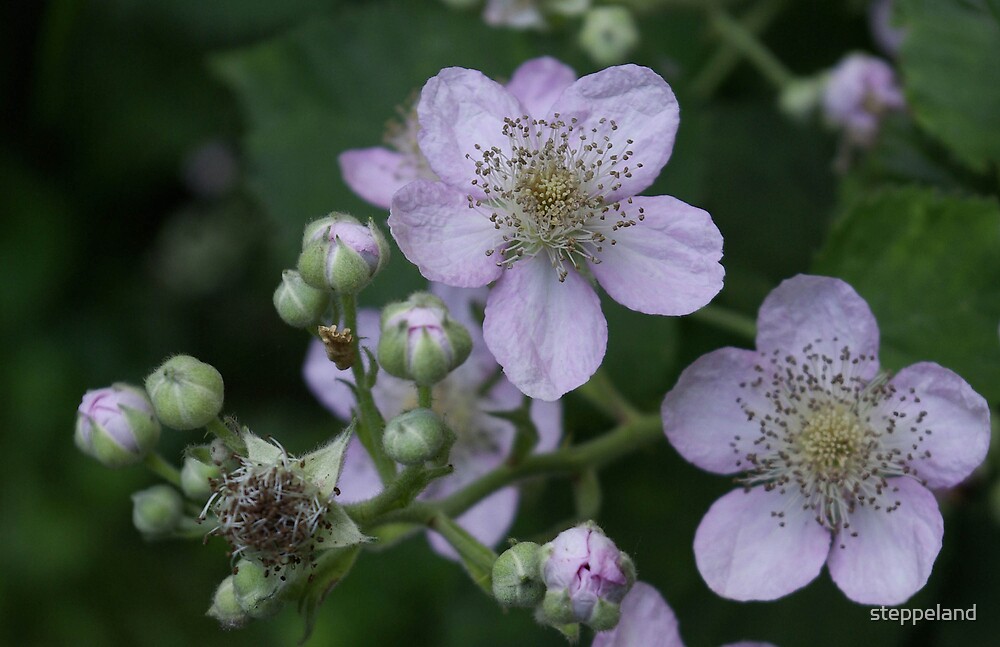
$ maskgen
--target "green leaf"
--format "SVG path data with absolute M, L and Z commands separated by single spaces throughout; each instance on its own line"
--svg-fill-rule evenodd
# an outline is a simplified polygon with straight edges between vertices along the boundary
M 995 200 L 944 195 L 937 191 L 910 187 L 873 194 L 848 206 L 814 265 L 815 272 L 844 278 L 868 301 L 878 320 L 882 336 L 881 357 L 885 367 L 896 370 L 920 360 L 932 360 L 959 373 L 980 393 L 992 400 L 1000 399 L 1000 344 L 996 333 L 1000 315 L 1000 208 Z
M 298 608 L 304 619 L 305 623 L 304 633 L 299 642 L 300 645 L 306 642 L 314 629 L 318 610 L 327 595 L 350 572 L 360 552 L 360 546 L 353 546 L 348 548 L 336 549 L 325 553 L 316 560 L 316 567 L 307 580 Z
M 982 0 L 964 2 L 933 0 L 908 0 L 904 6 L 907 35 L 901 50 L 901 62 L 907 98 L 920 124 L 952 149 L 959 159 L 977 172 L 986 172 L 991 164 L 1000 163 L 1000 23 Z

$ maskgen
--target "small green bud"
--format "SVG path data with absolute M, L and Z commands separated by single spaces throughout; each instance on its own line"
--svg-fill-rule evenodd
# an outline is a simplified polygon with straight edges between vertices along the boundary
M 256 562 L 242 558 L 236 565 L 232 578 L 234 590 L 238 604 L 250 617 L 258 619 L 268 617 L 277 612 L 283 605 L 283 601 L 279 599 L 278 594 L 284 584 L 279 576 L 273 572 L 269 573 L 263 566 Z
M 339 294 L 354 295 L 366 286 L 388 261 L 389 247 L 384 236 L 371 219 L 366 227 L 349 215 L 335 212 L 306 226 L 303 241 L 303 249 L 298 262 L 299 273 L 306 284 L 320 290 L 331 289 Z
M 502 606 L 529 608 L 535 607 L 544 599 L 546 588 L 539 571 L 539 545 L 532 542 L 520 542 L 501 554 L 494 563 L 492 574 L 493 595 Z
M 418 385 L 429 386 L 441 381 L 446 375 L 464 362 L 471 352 L 472 342 L 468 331 L 450 316 L 444 302 L 437 297 L 425 292 L 419 292 L 412 295 L 405 301 L 393 303 L 383 309 L 381 317 L 381 335 L 378 348 L 379 363 L 391 375 L 415 381 Z
M 595 604 L 588 625 L 596 632 L 611 630 L 617 626 L 621 616 L 620 604 L 599 598 Z
M 780 111 L 787 116 L 796 121 L 805 121 L 818 110 L 822 100 L 822 96 L 828 79 L 828 74 L 824 73 L 817 76 L 797 78 L 790 82 L 780 93 L 778 102 Z
M 178 355 L 169 359 L 147 377 L 145 385 L 159 420 L 168 426 L 180 430 L 189 430 L 204 426 L 217 416 L 221 410 L 224 396 L 224 385 L 222 376 L 215 368 L 188 355 Z
M 585 50 L 596 63 L 606 66 L 623 62 L 639 42 L 640 35 L 630 10 L 622 6 L 601 6 L 590 9 L 584 18 L 578 39 L 581 48 Z
M 427 408 L 417 408 L 402 414 L 391 420 L 386 426 L 383 437 L 383 445 L 387 455 L 394 460 L 405 465 L 417 465 L 433 458 L 439 453 L 447 436 L 443 423 L 437 414 Z
M 147 539 L 157 539 L 169 536 L 179 525 L 183 516 L 183 501 L 181 496 L 173 487 L 166 485 L 156 485 L 132 494 L 133 508 L 132 520 L 134 525 Z
M 221 471 L 220 467 L 210 462 L 206 462 L 195 456 L 189 454 L 185 457 L 180 476 L 182 489 L 185 495 L 194 500 L 207 500 L 214 489 L 210 481 L 221 478 Z M 200 453 L 208 454 L 209 450 L 204 447 L 205 451 Z
M 87 391 L 78 409 L 74 438 L 79 449 L 108 467 L 116 468 L 139 463 L 156 444 L 160 434 L 160 424 L 154 415 L 153 406 L 144 390 L 121 382 L 110 387 Z
M 223 629 L 233 629 L 240 628 L 251 618 L 240 605 L 235 592 L 233 576 L 228 576 L 221 582 L 214 595 L 212 604 L 206 615 L 214 618 L 219 621 Z
M 287 324 L 296 328 L 308 328 L 319 323 L 329 303 L 329 292 L 325 290 L 318 290 L 306 284 L 297 270 L 283 270 L 282 275 L 282 281 L 274 292 L 273 299 L 274 306 L 281 319 Z

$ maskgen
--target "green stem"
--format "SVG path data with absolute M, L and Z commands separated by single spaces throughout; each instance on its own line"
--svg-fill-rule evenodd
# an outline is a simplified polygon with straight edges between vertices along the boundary
M 417 385 L 418 399 L 418 407 L 430 409 L 432 408 L 433 396 L 432 392 L 434 387 L 430 386 L 425 386 Z
M 451 465 L 427 469 L 422 466 L 412 466 L 405 469 L 381 492 L 372 498 L 361 502 L 344 506 L 345 510 L 354 521 L 363 526 L 379 516 L 396 509 L 402 508 L 408 504 L 433 480 L 448 475 L 454 471 Z
M 353 295 L 341 295 L 341 304 L 344 316 L 345 328 L 349 328 L 354 333 L 351 343 L 355 358 L 352 368 L 354 378 L 360 416 L 357 430 L 359 439 L 373 460 L 383 484 L 388 484 L 396 478 L 396 467 L 392 460 L 387 457 L 382 447 L 382 434 L 384 427 L 384 421 L 375 404 L 365 371 L 357 328 L 357 309 L 356 300 Z
M 662 426 L 659 415 L 645 414 L 619 426 L 597 438 L 581 444 L 545 454 L 532 455 L 515 465 L 502 465 L 446 498 L 433 503 L 413 502 L 404 509 L 387 513 L 377 520 L 378 524 L 400 522 L 427 524 L 436 514 L 443 513 L 451 517 L 457 516 L 490 494 L 505 486 L 527 478 L 544 475 L 550 476 L 575 474 L 590 468 L 598 469 L 613 461 L 663 437 Z
M 780 61 L 759 41 L 758 37 L 783 9 L 788 0 L 764 0 L 753 7 L 737 21 L 717 5 L 711 9 L 709 17 L 712 26 L 723 39 L 723 44 L 701 70 L 692 84 L 692 92 L 703 98 L 711 96 L 745 56 L 780 90 L 795 78 Z
M 227 447 L 233 452 L 240 455 L 246 455 L 246 447 L 244 442 L 240 436 L 217 418 L 210 421 L 206 426 L 207 430 L 215 435 L 224 442 Z
M 748 316 L 731 310 L 722 306 L 708 305 L 693 313 L 689 317 L 722 330 L 733 333 L 752 341 L 756 339 L 756 322 Z
M 636 419 L 641 415 L 616 387 L 605 370 L 601 368 L 592 376 L 590 380 L 575 390 L 590 403 L 613 419 L 619 422 L 625 422 Z
M 434 516 L 427 520 L 427 526 L 440 534 L 456 551 L 460 556 L 470 576 L 487 594 L 492 596 L 491 576 L 493 565 L 498 556 L 488 547 L 484 545 L 448 516 L 438 511 Z
M 157 452 L 149 452 L 146 456 L 143 462 L 148 469 L 176 487 L 181 488 L 180 471 L 174 466 L 167 461 Z

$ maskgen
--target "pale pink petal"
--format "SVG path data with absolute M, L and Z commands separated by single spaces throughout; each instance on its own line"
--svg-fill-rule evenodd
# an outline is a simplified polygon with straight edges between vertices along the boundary
M 896 389 L 893 398 L 880 407 L 883 419 L 895 423 L 894 432 L 881 435 L 887 447 L 900 449 L 904 456 L 912 456 L 908 464 L 916 470 L 914 476 L 933 489 L 954 486 L 970 475 L 985 459 L 990 443 L 990 411 L 987 402 L 957 374 L 935 363 L 924 362 L 902 369 L 888 384 Z
M 388 223 L 392 234 L 406 258 L 416 265 L 425 278 L 460 287 L 481 287 L 495 280 L 502 271 L 494 259 L 486 255 L 487 250 L 495 248 L 501 244 L 500 234 L 488 218 L 469 208 L 465 195 L 444 184 L 417 180 L 407 185 L 394 194 Z
M 758 317 L 757 349 L 763 352 L 778 350 L 784 353 L 801 354 L 805 346 L 812 345 L 812 352 L 820 353 L 836 360 L 844 347 L 848 347 L 853 358 L 863 354 L 873 358 L 859 367 L 859 376 L 868 380 L 878 372 L 878 357 L 879 333 L 876 321 L 868 305 L 850 285 L 839 279 L 819 276 L 798 275 L 784 281 L 767 296 L 762 305 Z
M 708 213 L 669 196 L 634 197 L 630 204 L 622 204 L 623 219 L 636 221 L 636 225 L 607 231 L 603 251 L 598 254 L 600 262 L 590 264 L 595 277 L 612 298 L 629 308 L 646 314 L 686 315 L 706 305 L 722 289 L 724 270 L 719 261 L 722 255 L 722 236 Z
M 405 155 L 380 147 L 346 150 L 338 158 L 341 171 L 344 181 L 355 193 L 368 202 L 384 209 L 390 209 L 392 195 L 400 188 L 420 177 L 412 164 L 407 164 Z
M 507 533 L 513 523 L 519 500 L 519 490 L 515 487 L 507 487 L 493 493 L 456 518 L 456 522 L 486 546 L 494 547 L 507 537 Z M 433 531 L 428 531 L 428 539 L 435 552 L 457 561 L 458 556 L 447 541 Z
M 417 109 L 420 126 L 419 145 L 432 170 L 445 182 L 457 188 L 463 193 L 482 198 L 485 194 L 471 183 L 477 178 L 475 162 L 482 160 L 475 146 L 485 150 L 495 146 L 504 151 L 510 151 L 509 139 L 503 134 L 504 118 L 523 116 L 525 111 L 516 98 L 502 86 L 476 70 L 454 67 L 444 69 L 424 85 Z
M 889 480 L 892 491 L 886 493 L 886 504 L 899 507 L 888 513 L 886 507 L 876 510 L 871 506 L 859 506 L 850 516 L 850 528 L 837 536 L 831 549 L 828 564 L 832 578 L 849 599 L 865 605 L 895 605 L 904 603 L 926 583 L 942 544 L 943 521 L 933 494 L 914 480 L 904 477 Z
M 758 422 L 748 420 L 748 415 L 740 406 L 741 401 L 753 410 L 762 414 L 772 409 L 760 390 L 747 386 L 758 377 L 753 367 L 760 357 L 756 352 L 733 348 L 722 348 L 702 356 L 683 371 L 675 386 L 665 397 L 661 411 L 666 436 L 675 449 L 688 461 L 705 470 L 722 474 L 731 474 L 747 470 L 752 467 L 743 460 L 753 449 L 753 441 L 760 436 Z
M 505 88 L 519 100 L 529 115 L 538 118 L 546 117 L 555 100 L 577 79 L 574 69 L 551 57 L 540 57 L 525 62 L 516 69 Z
M 355 399 L 352 390 L 340 380 L 354 384 L 353 373 L 349 370 L 339 370 L 328 358 L 323 345 L 319 340 L 313 340 L 309 346 L 303 369 L 303 375 L 306 385 L 320 403 L 341 420 L 349 420 L 355 407 Z
M 552 451 L 557 447 L 562 436 L 563 427 L 562 422 L 562 404 L 559 400 L 550 402 L 538 400 L 531 400 L 529 415 L 538 432 L 539 438 L 534 451 L 540 453 Z M 481 403 L 484 409 L 488 411 L 509 411 L 520 407 L 525 396 L 502 375 L 490 391 L 488 399 Z
M 740 601 L 777 599 L 808 584 L 818 575 L 828 555 L 831 533 L 816 522 L 813 513 L 804 510 L 796 498 L 758 487 L 747 492 L 741 489 L 732 491 L 715 502 L 702 520 L 695 534 L 694 547 L 697 566 L 709 587 L 720 596 Z
M 627 150 L 634 151 L 627 162 L 620 162 L 614 167 L 622 172 L 620 188 L 607 196 L 610 203 L 639 193 L 651 185 L 670 156 L 679 122 L 679 108 L 674 94 L 669 86 L 658 74 L 647 68 L 630 64 L 609 68 L 581 78 L 565 90 L 552 107 L 552 112 L 559 114 L 562 121 L 569 123 L 572 118 L 579 120 L 573 129 L 590 135 L 595 128 L 594 138 L 599 140 L 606 135 L 613 146 L 608 155 L 624 155 Z M 627 166 L 630 177 L 624 175 Z M 612 120 L 617 128 L 612 128 Z
M 382 491 L 383 485 L 373 461 L 355 434 L 350 440 L 345 454 L 344 463 L 337 484 L 340 493 L 336 496 L 335 501 L 340 504 L 347 504 L 362 501 L 370 498 Z
M 591 647 L 684 647 L 680 636 L 677 618 L 660 593 L 652 586 L 643 582 L 636 582 L 621 602 L 621 617 L 617 626 L 613 630 L 595 633 Z
M 484 339 L 512 383 L 530 397 L 551 401 L 586 382 L 599 366 L 606 350 L 607 326 L 598 298 L 592 287 L 576 271 L 570 271 L 564 282 L 560 282 L 554 269 L 542 257 L 520 260 L 505 271 L 488 298 L 484 327 Z

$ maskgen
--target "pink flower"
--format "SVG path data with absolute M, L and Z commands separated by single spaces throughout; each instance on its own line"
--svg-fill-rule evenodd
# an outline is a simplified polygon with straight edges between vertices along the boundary
M 343 179 L 354 192 L 368 202 L 380 208 L 389 209 L 393 193 L 416 179 L 438 180 L 418 146 L 419 127 L 415 109 L 400 110 L 402 121 L 391 125 L 385 137 L 387 146 L 347 150 L 338 157 Z M 576 79 L 576 74 L 571 68 L 550 57 L 542 57 L 527 61 L 517 68 L 506 87 L 510 92 L 527 106 L 545 104 L 542 109 L 547 108 L 558 94 Z
M 677 618 L 660 593 L 652 585 L 637 581 L 621 602 L 621 617 L 617 626 L 612 630 L 596 633 L 591 647 L 683 647 Z M 724 647 L 774 647 L 770 643 L 744 642 L 726 644 Z
M 832 126 L 842 129 L 849 143 L 865 147 L 873 145 L 882 118 L 886 112 L 905 108 L 905 102 L 892 68 L 883 60 L 866 54 L 855 53 L 847 56 L 832 70 L 823 95 L 823 107 L 825 118 Z
M 467 361 L 434 387 L 434 408 L 458 435 L 449 458 L 455 469 L 453 474 L 433 482 L 420 498 L 435 500 L 444 498 L 501 464 L 509 455 L 515 432 L 512 422 L 489 415 L 489 411 L 508 411 L 520 406 L 523 396 L 502 376 L 483 393 L 479 392 L 496 377 L 499 367 L 483 343 L 480 323 L 474 318 L 474 308 L 481 308 L 485 290 L 467 290 L 432 284 L 431 291 L 445 301 L 452 316 L 469 330 L 473 343 L 473 350 Z M 315 340 L 309 349 L 303 371 L 307 385 L 321 403 L 342 419 L 349 419 L 355 406 L 354 394 L 344 382 L 354 383 L 350 371 L 339 371 L 328 359 L 321 343 Z M 519 495 L 517 487 L 507 487 L 494 493 L 458 517 L 457 521 L 483 543 L 493 546 L 504 538 L 515 516 Z M 372 460 L 355 436 L 349 444 L 339 485 L 338 503 L 349 503 L 367 499 L 381 491 L 382 485 Z M 373 390 L 373 397 L 381 413 L 388 419 L 417 406 L 416 393 L 411 382 L 400 379 L 381 371 Z M 535 451 L 552 451 L 562 435 L 561 404 L 533 401 L 530 415 L 541 437 Z M 376 349 L 380 335 L 379 312 L 363 309 L 358 313 L 358 332 L 365 346 Z M 435 550 L 445 556 L 456 557 L 449 544 L 432 532 L 428 537 Z
M 951 487 L 965 479 L 985 458 L 990 436 L 989 406 L 958 374 L 931 362 L 917 363 L 890 377 L 879 371 L 877 324 L 868 306 L 847 283 L 831 278 L 801 275 L 784 282 L 765 299 L 758 317 L 757 352 L 733 348 L 715 350 L 688 366 L 664 401 L 662 411 L 667 438 L 682 456 L 703 469 L 722 474 L 742 474 L 743 486 L 715 502 L 700 524 L 693 543 L 698 568 L 711 589 L 723 597 L 739 600 L 772 600 L 807 585 L 826 564 L 834 581 L 850 599 L 863 604 L 900 604 L 925 585 L 942 542 L 943 521 L 931 489 Z
M 477 287 L 497 282 L 487 299 L 484 327 L 485 342 L 513 384 L 531 397 L 552 401 L 587 381 L 600 365 L 606 349 L 607 325 L 590 279 L 596 279 L 614 299 L 632 309 L 649 314 L 682 315 L 702 307 L 722 288 L 721 235 L 707 213 L 669 196 L 632 197 L 652 184 L 670 155 L 679 119 L 677 102 L 667 83 L 650 69 L 628 64 L 586 76 L 542 101 L 528 102 L 474 70 L 448 67 L 425 84 L 418 107 L 421 149 L 441 182 L 415 181 L 395 193 L 388 223 L 404 255 L 429 279 L 460 287 Z
M 542 579 L 547 589 L 542 608 L 543 614 L 551 624 L 558 625 L 581 622 L 599 629 L 615 625 L 619 618 L 619 606 L 626 594 L 635 582 L 635 568 L 630 558 L 591 521 L 561 532 L 553 541 L 542 546 L 540 555 Z

